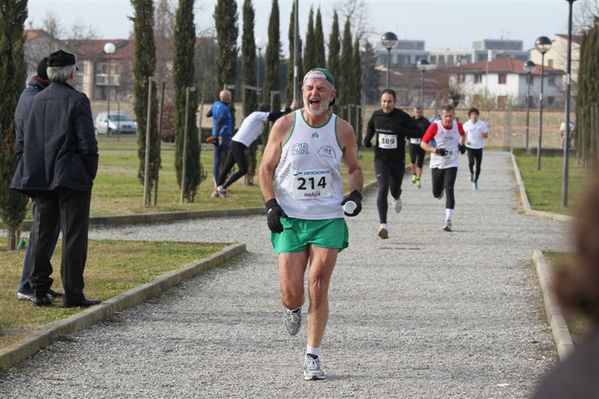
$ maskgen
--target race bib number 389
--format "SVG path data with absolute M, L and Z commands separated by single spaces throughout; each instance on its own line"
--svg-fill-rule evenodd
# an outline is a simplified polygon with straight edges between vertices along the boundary
M 302 171 L 295 171 L 293 175 L 293 197 L 296 199 L 316 199 L 330 196 L 331 170 L 304 170 Z
M 380 134 L 379 135 L 378 140 L 378 144 L 379 148 L 388 149 L 394 149 L 398 148 L 398 139 L 396 135 Z

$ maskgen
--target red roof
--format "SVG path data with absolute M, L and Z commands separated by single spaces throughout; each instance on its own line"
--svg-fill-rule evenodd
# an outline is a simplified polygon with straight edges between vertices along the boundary
M 457 66 L 450 69 L 451 73 L 507 73 L 524 74 L 528 73 L 524 69 L 524 61 L 516 58 L 508 57 L 499 57 L 489 62 L 484 61 Z M 544 69 L 546 74 L 563 74 L 563 71 L 558 69 L 546 66 Z M 532 73 L 534 75 L 541 75 L 541 66 L 537 65 Z

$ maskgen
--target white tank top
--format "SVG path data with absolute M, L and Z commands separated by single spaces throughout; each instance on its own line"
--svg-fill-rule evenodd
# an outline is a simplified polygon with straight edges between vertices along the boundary
M 447 150 L 449 154 L 442 156 L 435 154 L 431 154 L 430 163 L 430 167 L 442 169 L 453 167 L 458 167 L 459 161 L 459 150 L 458 148 L 460 136 L 457 121 L 454 120 L 451 129 L 446 129 L 443 125 L 441 121 L 436 121 L 437 128 L 437 132 L 434 138 L 436 148 L 442 148 Z
M 274 175 L 275 197 L 282 208 L 289 217 L 303 219 L 317 220 L 343 217 L 343 212 L 340 204 L 343 198 L 343 184 L 340 173 L 340 164 L 343 153 L 337 138 L 337 117 L 334 113 L 321 127 L 313 127 L 306 122 L 301 109 L 293 113 L 294 122 L 290 135 L 282 147 L 282 154 Z

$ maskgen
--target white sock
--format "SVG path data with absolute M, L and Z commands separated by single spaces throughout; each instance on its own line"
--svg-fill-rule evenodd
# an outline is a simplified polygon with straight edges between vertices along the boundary
M 452 220 L 453 218 L 454 213 L 454 209 L 450 209 L 446 208 L 445 212 L 446 216 L 446 220 Z
M 381 228 L 387 229 L 387 223 L 381 223 L 380 225 L 380 229 Z
M 312 355 L 319 358 L 321 351 L 320 347 L 316 348 L 307 345 L 306 353 Z

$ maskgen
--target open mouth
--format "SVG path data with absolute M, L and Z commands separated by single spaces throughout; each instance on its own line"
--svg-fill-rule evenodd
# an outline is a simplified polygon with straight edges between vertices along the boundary
M 314 105 L 319 106 L 321 101 L 319 100 L 321 99 L 311 99 L 310 98 L 309 103 L 311 106 Z

